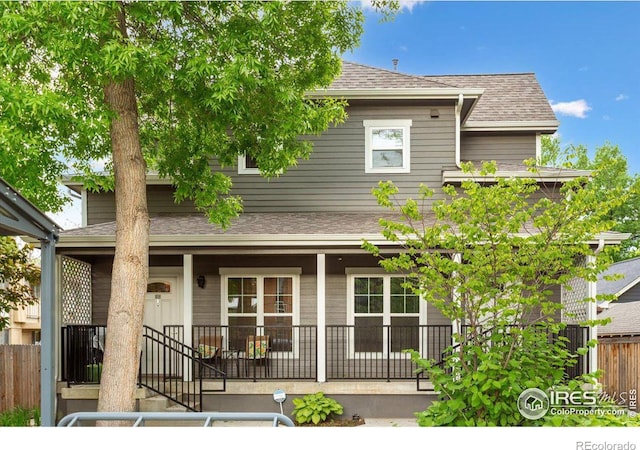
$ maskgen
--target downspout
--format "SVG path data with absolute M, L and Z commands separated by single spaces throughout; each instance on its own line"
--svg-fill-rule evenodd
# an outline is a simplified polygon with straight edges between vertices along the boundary
M 460 141 L 461 119 L 461 112 L 463 104 L 463 94 L 459 94 L 458 100 L 455 107 L 455 161 L 456 167 L 461 168 L 460 155 Z
M 594 301 L 589 302 L 587 312 L 587 320 L 589 321 L 597 319 L 597 302 L 596 298 L 597 294 L 597 282 L 591 280 L 588 284 L 588 297 L 594 299 Z M 597 345 L 589 349 L 587 358 L 588 368 L 588 372 L 591 373 L 597 370 L 598 352 L 598 348 Z M 604 239 L 600 238 L 598 242 L 598 245 L 594 252 L 594 256 L 588 256 L 588 263 L 594 263 L 597 256 L 604 248 L 605 244 Z M 589 340 L 597 340 L 598 336 L 598 329 L 597 325 L 589 325 Z

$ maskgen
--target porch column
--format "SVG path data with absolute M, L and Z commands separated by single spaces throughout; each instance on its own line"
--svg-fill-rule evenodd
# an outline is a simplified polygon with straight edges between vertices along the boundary
M 326 382 L 326 291 L 325 254 L 317 254 L 317 382 Z
M 183 343 L 188 346 L 192 346 L 192 328 L 193 306 L 193 255 L 189 254 L 183 254 L 183 321 L 184 327 L 183 334 L 184 338 Z M 192 381 L 193 375 L 190 370 L 184 370 L 183 375 L 184 381 Z M 192 367 L 189 361 L 186 357 L 182 367 L 188 368 Z
M 51 234 L 48 239 L 41 239 L 41 375 L 41 426 L 46 427 L 55 427 L 56 411 L 56 387 L 55 354 L 54 350 L 57 336 L 55 332 L 55 299 L 54 295 L 55 289 L 55 237 Z
M 596 298 L 597 292 L 597 281 L 589 281 L 587 286 L 588 298 L 594 300 L 588 302 L 586 306 L 587 308 L 586 315 L 588 321 L 595 320 L 597 319 L 597 302 Z M 598 349 L 597 345 L 589 349 L 588 356 L 588 362 L 589 372 L 593 372 L 597 369 Z M 588 339 L 597 339 L 597 325 L 590 326 L 589 327 L 589 334 Z M 587 260 L 586 262 L 588 266 L 595 264 L 595 256 L 587 256 Z
M 457 340 L 453 335 L 457 332 L 459 328 L 459 322 L 455 318 L 452 322 L 452 334 L 451 345 L 457 345 Z M 459 295 L 458 290 L 454 288 L 452 292 L 452 303 L 459 303 Z M 461 263 L 461 253 L 456 253 L 452 256 L 455 263 Z

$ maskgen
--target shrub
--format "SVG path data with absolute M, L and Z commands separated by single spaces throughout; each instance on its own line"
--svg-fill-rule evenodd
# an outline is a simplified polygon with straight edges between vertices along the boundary
M 343 412 L 343 407 L 340 403 L 333 399 L 325 396 L 321 391 L 317 393 L 305 395 L 303 398 L 294 398 L 293 403 L 295 407 L 292 413 L 295 417 L 296 421 L 301 424 L 308 423 L 318 424 L 327 420 L 333 415 L 340 416 Z
M 38 408 L 29 409 L 18 407 L 11 410 L 0 413 L 0 427 L 16 427 L 39 426 L 41 425 L 40 418 L 40 412 Z

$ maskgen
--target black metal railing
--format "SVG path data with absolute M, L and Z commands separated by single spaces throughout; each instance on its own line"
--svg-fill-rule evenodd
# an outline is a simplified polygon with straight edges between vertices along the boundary
M 68 325 L 61 328 L 61 376 L 63 381 L 66 381 L 68 386 L 75 384 L 99 384 L 101 378 L 104 347 L 106 335 L 106 327 L 101 325 Z
M 549 343 L 556 342 L 559 338 L 563 338 L 566 349 L 573 355 L 572 360 L 563 368 L 568 379 L 573 379 L 581 375 L 588 373 L 590 369 L 588 353 L 580 355 L 577 350 L 581 348 L 586 348 L 590 337 L 590 331 L 589 327 L 568 324 L 561 328 L 558 333 L 551 333 L 546 327 L 542 326 L 542 332 L 547 334 Z M 449 371 L 451 369 L 445 367 L 446 358 L 456 352 L 465 342 L 460 342 L 444 350 L 437 364 Z M 499 332 L 493 328 L 488 329 L 478 329 L 479 337 L 478 342 L 487 346 L 491 345 L 491 334 Z M 426 378 L 424 371 L 418 371 L 417 376 L 418 391 L 427 390 L 420 387 L 420 382 Z M 467 325 L 461 325 L 461 336 L 471 333 L 472 327 Z M 507 327 L 500 332 L 508 332 L 510 327 Z
M 184 343 L 184 327 L 180 325 L 169 325 L 160 332 L 146 327 L 140 365 L 140 382 L 153 391 L 196 408 L 201 402 L 202 393 L 225 391 L 227 379 L 253 380 L 317 380 L 318 355 L 317 326 L 192 326 L 192 344 Z M 448 325 L 363 326 L 331 325 L 326 327 L 326 374 L 328 380 L 404 380 L 417 379 L 419 391 L 424 390 L 419 383 L 429 380 L 403 349 L 417 350 L 422 358 L 443 361 L 452 345 L 452 327 Z M 106 327 L 99 325 L 70 325 L 62 328 L 62 379 L 69 384 L 99 383 L 102 369 L 102 354 L 107 333 Z M 558 334 L 567 339 L 567 348 L 576 355 L 576 364 L 566 369 L 570 378 L 589 372 L 588 356 L 577 354 L 576 350 L 586 346 L 589 339 L 589 328 L 570 324 Z M 268 353 L 264 359 L 247 354 L 247 340 L 251 335 L 256 346 L 256 336 L 268 336 Z M 206 358 L 198 351 L 198 343 L 220 336 L 220 348 L 216 357 Z
M 326 358 L 327 380 L 356 379 L 383 380 L 415 380 L 417 366 L 412 360 L 410 354 L 403 350 L 417 350 L 423 358 L 439 360 L 445 349 L 451 345 L 452 326 L 448 325 L 418 325 L 396 326 L 381 325 L 375 326 L 332 325 L 327 326 L 326 343 L 327 353 Z
M 271 379 L 317 380 L 317 326 L 311 325 L 235 326 L 201 325 L 192 327 L 192 335 L 194 348 L 207 343 L 218 342 L 221 347 L 213 361 L 226 375 L 228 379 L 249 379 L 253 381 Z M 263 355 L 249 350 L 249 345 L 253 343 L 253 348 L 259 348 L 260 337 L 265 337 L 268 347 Z M 212 378 L 216 376 L 205 371 L 204 378 Z
M 205 391 L 201 376 L 195 376 L 205 370 L 216 373 L 216 379 L 220 380 L 221 385 L 217 388 L 207 388 L 206 392 L 224 392 L 226 388 L 226 375 L 219 369 L 204 361 L 197 350 L 164 333 L 144 325 L 139 376 L 139 385 L 149 389 L 192 411 L 202 411 L 202 397 Z M 177 326 L 168 326 L 168 330 Z

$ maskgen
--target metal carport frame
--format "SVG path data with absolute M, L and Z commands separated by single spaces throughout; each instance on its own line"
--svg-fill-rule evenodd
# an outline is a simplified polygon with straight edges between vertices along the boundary
M 56 398 L 54 341 L 54 329 L 55 255 L 55 246 L 59 235 L 60 227 L 8 184 L 0 177 L 0 235 L 9 236 L 28 236 L 41 242 L 41 251 L 41 422 L 42 426 L 55 426 Z

